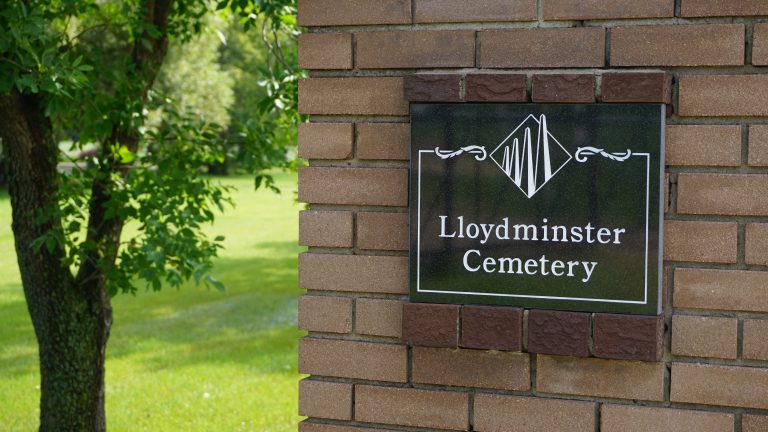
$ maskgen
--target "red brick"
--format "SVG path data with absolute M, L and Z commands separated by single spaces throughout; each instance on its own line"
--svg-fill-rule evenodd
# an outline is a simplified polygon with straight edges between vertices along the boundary
M 765 102 L 768 98 L 768 75 L 686 75 L 679 78 L 679 115 L 684 116 L 768 116 L 768 106 Z
M 409 160 L 410 138 L 410 123 L 360 123 L 356 125 L 357 135 L 357 158 L 365 160 Z
M 751 360 L 768 360 L 768 336 L 768 320 L 756 320 L 746 319 L 743 324 L 743 358 Z
M 718 270 L 702 269 L 687 269 L 677 268 L 674 275 L 674 307 L 679 308 L 692 308 L 718 310 L 768 312 L 768 273 L 759 271 Z
M 361 69 L 448 68 L 459 67 L 473 67 L 475 62 L 475 36 L 473 30 L 441 30 L 439 31 L 406 31 L 384 32 L 361 32 L 356 35 L 356 66 Z
M 601 432 L 657 432 L 680 431 L 713 432 L 733 432 L 734 414 L 650 407 L 604 404 L 601 409 Z
M 671 104 L 672 80 L 672 76 L 668 73 L 607 73 L 602 76 L 602 102 L 650 102 Z
M 737 352 L 737 319 L 733 318 L 674 315 L 672 321 L 672 346 L 671 350 L 673 355 L 697 357 L 709 357 L 731 359 L 735 359 Z
M 298 305 L 299 314 L 298 321 L 298 327 L 302 330 L 316 332 L 343 333 L 350 333 L 352 330 L 352 306 L 353 302 L 352 298 L 324 296 L 316 296 L 304 295 L 299 298 Z
M 751 125 L 749 128 L 749 138 L 748 161 L 749 165 L 756 166 L 768 166 L 768 125 Z
M 385 256 L 343 255 L 331 254 L 303 253 L 299 257 L 299 286 L 308 290 L 379 293 L 394 294 L 406 294 L 408 289 L 408 257 Z
M 454 305 L 419 303 L 403 303 L 402 327 L 402 342 L 415 346 L 455 348 L 458 346 L 459 305 Z
M 508 353 L 495 351 L 414 347 L 412 354 L 412 380 L 416 383 L 466 387 L 483 388 L 519 391 L 528 391 L 530 387 L 530 359 L 528 354 L 518 353 Z
M 631 0 L 614 0 L 610 1 L 600 0 L 546 0 L 544 4 L 544 20 L 576 20 L 599 19 L 644 18 L 674 17 L 674 0 L 647 0 L 643 1 Z
M 606 358 L 653 361 L 660 361 L 663 354 L 664 330 L 664 322 L 663 315 L 655 316 L 646 316 L 597 313 L 594 320 L 594 347 L 596 356 Z
M 764 216 L 768 215 L 768 200 L 762 199 L 768 195 L 768 175 L 746 174 L 726 174 L 682 173 L 678 176 L 678 200 L 677 209 L 679 213 L 696 214 L 737 215 Z
M 306 203 L 321 204 L 376 205 L 383 206 L 407 206 L 408 192 L 408 171 L 404 169 L 374 168 L 342 168 L 304 167 L 299 170 L 299 200 Z
M 298 22 L 300 26 L 308 27 L 317 26 L 369 25 L 378 24 L 411 24 L 411 9 L 409 0 L 298 0 Z
M 522 351 L 522 327 L 523 312 L 522 308 L 479 306 L 465 305 L 461 312 L 461 346 L 466 348 L 503 350 L 508 351 Z
M 460 87 L 461 77 L 458 75 L 438 75 L 430 74 L 428 75 L 410 75 L 405 77 L 404 92 L 404 96 L 406 100 L 414 102 L 458 102 L 460 99 Z
M 315 375 L 380 381 L 401 382 L 407 382 L 407 348 L 403 345 L 386 344 L 310 338 L 305 337 L 299 341 L 299 373 Z
M 671 391 L 670 398 L 672 402 L 693 403 L 698 404 L 749 408 L 768 409 L 768 369 L 749 367 L 725 366 L 679 363 L 672 363 L 671 378 Z
M 763 66 L 768 65 L 768 23 L 756 23 L 754 26 L 753 35 L 752 58 L 752 64 Z
M 735 223 L 725 222 L 678 221 L 666 220 L 664 230 L 664 260 L 673 261 L 712 262 L 735 263 L 737 250 L 737 227 Z
M 299 157 L 306 159 L 347 159 L 352 156 L 353 132 L 353 128 L 351 123 L 300 123 L 298 129 L 298 137 Z
M 408 115 L 409 107 L 403 96 L 403 77 L 349 77 L 347 78 L 304 78 L 299 83 L 299 98 L 298 109 L 301 114 L 354 115 Z
M 532 101 L 537 103 L 558 102 L 578 102 L 587 103 L 594 102 L 595 98 L 595 76 L 590 74 L 548 74 L 544 75 L 534 75 L 532 81 Z
M 432 391 L 401 388 L 382 387 L 363 385 L 357 385 L 355 389 L 355 419 L 362 422 L 392 424 L 407 426 L 456 430 L 466 430 L 468 426 L 468 406 L 469 402 L 467 394 L 441 391 Z
M 503 102 L 523 102 L 527 101 L 527 76 L 520 74 L 470 74 L 466 76 L 466 81 L 465 85 L 466 89 L 465 100 L 469 102 L 474 101 Z
M 395 300 L 360 298 L 356 302 L 355 325 L 355 331 L 359 334 L 400 338 L 402 333 L 402 316 L 403 302 Z
M 681 16 L 686 17 L 725 16 L 739 16 L 762 15 L 768 15 L 768 4 L 763 0 L 742 0 L 734 1 L 712 0 L 681 0 Z
M 588 345 L 589 333 L 589 323 L 590 315 L 585 313 L 539 310 L 530 310 L 528 314 L 528 340 L 527 351 L 542 354 L 552 354 L 585 357 L 589 355 Z
M 321 70 L 322 69 L 352 69 L 352 35 L 348 33 L 304 33 L 299 35 L 298 40 L 298 63 L 300 68 Z
M 666 130 L 666 152 L 665 161 L 667 165 L 692 166 L 739 166 L 741 162 L 741 126 L 737 125 L 667 125 Z
M 357 213 L 357 246 L 360 249 L 385 250 L 408 250 L 408 213 L 363 212 Z
M 480 32 L 480 66 L 486 68 L 535 68 L 558 67 L 602 67 L 605 63 L 604 51 L 605 39 L 605 30 L 600 27 L 582 27 L 580 28 L 547 28 L 523 29 L 484 30 Z
M 645 362 L 633 361 L 539 355 L 537 359 L 537 389 L 539 393 L 569 394 L 585 396 L 625 399 L 662 401 L 664 397 L 664 375 L 666 367 L 663 362 Z
M 500 22 L 523 21 L 533 21 L 537 19 L 536 0 L 476 0 L 472 2 L 467 2 L 463 0 L 415 0 L 415 22 L 421 23 L 468 22 Z
M 751 223 L 746 225 L 745 259 L 747 264 L 768 266 L 768 224 L 762 223 Z
M 337 247 L 341 248 L 353 246 L 353 232 L 352 213 L 345 211 L 313 211 L 301 211 L 299 215 L 299 244 L 304 246 L 327 247 Z
M 610 64 L 616 66 L 709 66 L 744 65 L 744 24 L 708 24 L 702 25 L 629 26 L 611 28 Z
M 351 420 L 352 416 L 352 384 L 347 384 L 304 379 L 299 382 L 299 415 L 311 417 L 323 418 L 341 420 Z
M 591 432 L 595 430 L 596 415 L 595 404 L 591 402 L 570 401 L 529 397 L 506 396 L 486 394 L 478 394 L 474 401 L 474 430 L 479 432 L 494 431 L 517 432 Z
M 763 432 L 768 431 L 768 416 L 753 415 L 745 414 L 742 417 L 742 432 Z
M 351 426 L 332 425 L 328 424 L 312 423 L 308 420 L 305 420 L 299 423 L 299 432 L 394 432 L 392 429 L 366 428 Z

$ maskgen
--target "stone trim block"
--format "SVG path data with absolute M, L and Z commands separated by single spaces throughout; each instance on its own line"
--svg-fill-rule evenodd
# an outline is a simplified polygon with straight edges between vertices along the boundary
M 589 349 L 588 345 L 590 329 L 590 314 L 586 313 L 542 310 L 531 310 L 528 315 L 528 351 L 536 353 L 584 357 L 589 356 Z
M 629 102 L 641 102 L 670 104 L 672 93 L 672 75 L 666 72 L 652 73 L 607 73 L 602 75 L 602 102 L 620 102 L 624 103 Z
M 533 76 L 532 87 L 532 101 L 538 103 L 560 103 L 564 102 L 579 103 L 591 103 L 595 101 L 595 76 L 590 74 L 543 74 Z
M 465 100 L 469 102 L 527 102 L 527 76 L 520 74 L 470 74 L 466 76 L 466 89 Z
M 490 349 L 508 351 L 522 351 L 522 331 L 523 309 L 511 307 L 471 306 L 467 305 L 462 307 L 461 316 L 461 346 L 466 348 L 483 349 Z
M 417 303 L 404 303 L 402 318 L 402 339 L 404 343 L 416 346 L 444 348 L 458 348 L 458 330 L 460 305 Z
M 597 313 L 594 320 L 594 347 L 596 357 L 651 361 L 660 361 L 663 355 L 664 325 L 663 315 L 653 316 L 645 316 Z
M 406 101 L 415 102 L 460 102 L 460 84 L 462 77 L 459 75 L 433 75 L 409 75 L 404 77 L 404 97 Z

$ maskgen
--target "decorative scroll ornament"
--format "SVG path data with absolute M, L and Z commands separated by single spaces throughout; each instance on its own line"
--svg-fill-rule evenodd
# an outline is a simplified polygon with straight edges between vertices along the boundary
M 609 159 L 620 162 L 626 161 L 632 154 L 631 150 L 627 149 L 625 153 L 609 153 L 604 151 L 603 149 L 592 147 L 586 146 L 588 147 L 579 147 L 575 154 L 575 160 L 582 163 L 587 161 L 588 157 L 596 155 L 600 155 Z
M 437 146 L 434 151 L 436 155 L 443 159 L 447 159 L 455 157 L 460 155 L 464 153 L 473 154 L 477 161 L 482 161 L 486 159 L 487 155 L 485 148 L 482 146 L 472 145 L 470 146 L 462 147 L 458 150 L 454 151 L 446 150 L 441 150 Z

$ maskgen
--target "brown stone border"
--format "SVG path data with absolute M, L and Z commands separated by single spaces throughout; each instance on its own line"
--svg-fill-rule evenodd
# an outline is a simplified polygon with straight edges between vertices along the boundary
M 663 315 L 653 316 L 537 310 L 525 311 L 521 308 L 449 304 L 405 303 L 403 307 L 402 334 L 404 343 L 414 346 L 453 348 L 490 349 L 505 351 L 521 351 L 544 354 L 651 361 L 660 361 L 662 357 L 665 326 Z M 417 74 L 405 76 L 404 87 L 405 100 L 411 102 L 518 102 L 559 103 L 671 103 L 672 89 L 672 75 L 666 72 L 606 72 L 601 75 L 601 91 L 597 92 L 596 75 L 582 73 L 560 74 L 533 74 L 529 96 L 526 74 Z

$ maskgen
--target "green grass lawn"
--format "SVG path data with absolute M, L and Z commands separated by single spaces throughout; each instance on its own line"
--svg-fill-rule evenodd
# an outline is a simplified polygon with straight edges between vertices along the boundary
M 276 177 L 283 192 L 280 196 L 267 191 L 254 192 L 251 178 L 224 179 L 238 189 L 232 194 L 237 206 L 218 218 L 209 234 L 226 236 L 225 247 L 215 265 L 214 274 L 228 286 L 225 294 L 192 285 L 156 292 L 140 290 L 136 296 L 120 295 L 113 299 L 114 323 L 107 353 L 106 397 L 108 428 L 113 431 L 282 431 L 295 430 L 299 417 L 297 413 L 297 341 L 300 333 L 297 329 L 297 247 L 298 206 L 295 202 L 296 175 L 279 173 Z M 0 431 L 29 431 L 38 429 L 39 378 L 36 344 L 20 284 L 10 227 L 10 203 L 6 193 L 0 193 L 0 394 Z

